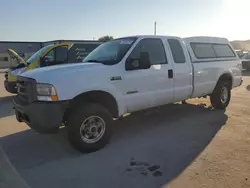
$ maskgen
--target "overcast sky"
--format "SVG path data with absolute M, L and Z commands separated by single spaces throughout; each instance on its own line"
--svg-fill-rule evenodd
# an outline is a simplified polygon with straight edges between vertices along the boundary
M 80 40 L 97 38 L 104 35 L 110 35 L 117 37 L 140 34 L 154 34 L 154 21 L 157 21 L 157 34 L 179 36 L 183 37 L 200 35 L 225 37 L 231 40 L 239 39 L 243 40 L 250 39 L 250 28 L 249 24 L 250 16 L 250 0 L 11 0 L 1 0 L 0 23 L 1 23 L 0 32 L 0 40 L 21 41 L 41 41 L 63 39 L 73 39 Z

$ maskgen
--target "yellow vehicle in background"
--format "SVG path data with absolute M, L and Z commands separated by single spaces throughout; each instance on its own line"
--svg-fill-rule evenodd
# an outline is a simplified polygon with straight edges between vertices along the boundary
M 8 69 L 5 73 L 5 78 L 4 85 L 6 90 L 11 93 L 17 93 L 16 83 L 17 79 L 17 76 L 24 72 L 37 68 L 42 67 L 62 64 L 69 63 L 75 63 L 80 62 L 92 51 L 102 43 L 97 41 L 95 42 L 83 42 L 79 43 L 65 42 L 48 45 L 44 47 L 39 50 L 26 60 L 19 56 L 18 53 L 11 49 L 8 49 L 8 52 L 11 58 L 17 59 L 20 63 L 15 67 Z

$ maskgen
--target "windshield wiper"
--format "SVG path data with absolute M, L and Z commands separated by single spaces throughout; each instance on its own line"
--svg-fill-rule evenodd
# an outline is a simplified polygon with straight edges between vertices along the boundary
M 113 63 L 110 63 L 110 61 L 106 60 L 105 61 L 103 60 L 104 61 L 96 60 L 96 59 L 90 59 L 90 60 L 87 60 L 83 62 L 93 62 L 93 63 L 101 63 L 105 65 L 112 65 Z M 112 61 L 111 62 L 112 62 Z
M 91 60 L 87 60 L 86 62 L 90 62 L 103 63 L 103 62 L 98 60 L 92 59 Z

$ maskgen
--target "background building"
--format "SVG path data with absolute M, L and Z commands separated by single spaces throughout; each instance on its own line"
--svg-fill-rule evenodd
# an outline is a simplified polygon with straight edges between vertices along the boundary
M 17 62 L 18 61 L 11 58 L 10 57 L 7 51 L 10 48 L 14 50 L 19 53 L 19 55 L 25 59 L 26 58 L 30 57 L 31 55 L 42 47 L 42 43 L 40 42 L 10 42 L 0 41 L 0 68 L 7 68 L 16 65 Z
M 87 52 L 91 51 L 95 48 L 97 43 L 100 44 L 100 42 L 99 41 L 89 40 L 53 40 L 55 41 L 37 42 L 22 42 L 4 41 L 0 41 L 0 68 L 8 68 L 14 66 L 18 63 L 17 60 L 11 58 L 8 53 L 7 50 L 10 48 L 17 52 L 22 58 L 27 59 L 38 50 L 47 45 L 56 43 L 57 42 L 73 42 L 75 45 L 73 47 L 80 51 L 79 54 L 79 58 L 81 58 L 87 55 L 87 54 L 83 52 Z

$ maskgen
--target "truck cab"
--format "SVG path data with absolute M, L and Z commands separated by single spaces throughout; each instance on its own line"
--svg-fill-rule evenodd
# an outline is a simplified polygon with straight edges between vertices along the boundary
M 18 94 L 13 100 L 18 122 L 24 122 L 39 133 L 47 133 L 56 132 L 62 124 L 67 126 L 69 140 L 73 147 L 83 152 L 88 151 L 95 151 L 105 146 L 108 142 L 112 133 L 115 120 L 125 114 L 184 100 L 191 98 L 209 96 L 212 106 L 217 109 L 225 109 L 230 102 L 232 89 L 241 85 L 242 81 L 241 68 L 241 62 L 227 39 L 214 37 L 193 37 L 184 39 L 172 36 L 131 36 L 117 39 L 104 43 L 91 52 L 80 64 L 59 65 L 46 67 L 23 73 L 18 78 Z

